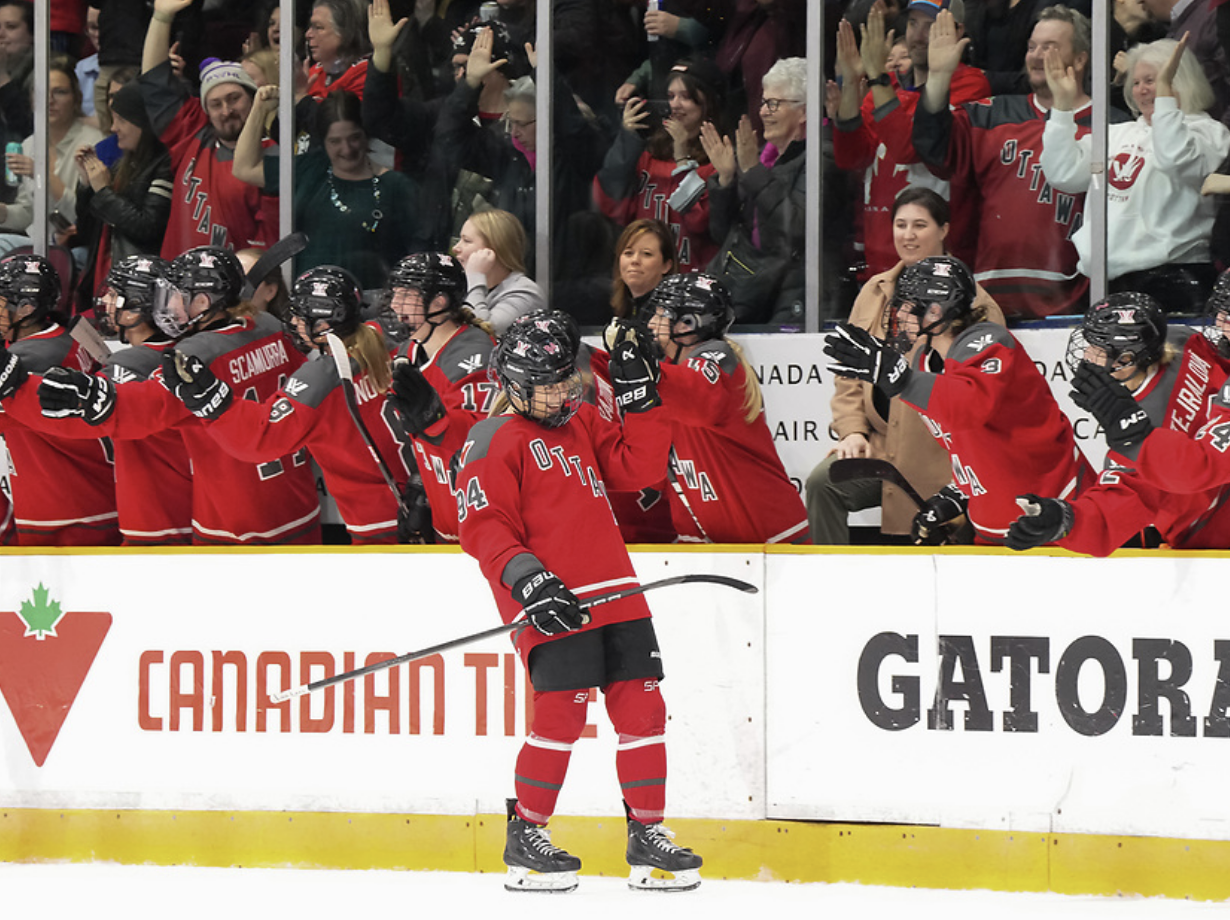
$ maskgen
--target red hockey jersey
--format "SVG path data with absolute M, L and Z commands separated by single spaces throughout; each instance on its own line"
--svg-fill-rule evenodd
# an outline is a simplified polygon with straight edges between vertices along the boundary
M 462 548 L 476 559 L 489 582 L 503 621 L 512 622 L 522 610 L 509 591 L 516 580 L 541 566 L 554 573 L 579 598 L 637 584 L 637 578 L 606 498 L 606 488 L 634 489 L 660 475 L 668 448 L 669 429 L 659 409 L 628 417 L 623 426 L 603 420 L 593 406 L 585 403 L 572 421 L 552 430 L 518 415 L 500 415 L 475 424 L 463 448 L 456 492 Z M 649 609 L 641 595 L 593 607 L 588 629 L 650 616 Z M 516 645 L 523 656 L 548 638 L 532 628 L 521 630 Z
M 1075 443 L 1072 427 L 1033 361 L 1013 335 L 1004 327 L 984 320 L 961 331 L 952 342 L 939 372 L 932 372 L 934 351 L 923 347 L 913 355 L 913 372 L 899 398 L 919 411 L 933 436 L 949 451 L 954 482 L 968 499 L 968 515 L 980 543 L 1002 543 L 1010 525 L 1021 513 L 1015 497 L 1027 493 L 1070 499 L 1095 480 L 1092 468 Z
M 10 480 L 17 544 L 37 546 L 70 545 L 114 545 L 120 543 L 112 445 L 97 429 L 89 440 L 76 440 L 50 435 L 21 423 L 8 407 L 23 396 L 36 402 L 37 377 L 56 365 L 93 373 L 97 365 L 58 323 L 9 345 L 10 352 L 20 357 L 31 378 L 5 405 L 0 415 L 0 434 L 4 435 L 10 457 Z
M 747 369 L 727 342 L 715 339 L 690 348 L 680 364 L 662 365 L 659 389 L 665 414 L 671 423 L 673 485 L 668 494 L 675 526 L 678 534 L 714 543 L 807 543 L 808 525 L 804 503 L 782 466 L 762 411 L 751 423 L 745 422 L 744 391 Z
M 390 488 L 350 416 L 334 360 L 325 355 L 302 365 L 271 398 L 261 403 L 237 399 L 228 411 L 204 428 L 232 457 L 256 463 L 273 460 L 306 448 L 318 465 L 354 545 L 397 543 L 398 498 Z M 385 394 L 376 390 L 367 374 L 357 374 L 353 380 L 360 416 L 393 475 L 399 495 L 409 477 L 384 414 Z
M 191 458 L 193 474 L 193 543 L 248 544 L 316 543 L 320 541 L 319 502 L 306 449 L 260 463 L 240 461 L 223 449 L 208 432 L 205 424 L 190 413 L 164 386 L 160 369 L 149 380 L 131 384 L 120 391 L 113 414 L 96 430 L 120 438 L 137 438 L 178 425 Z M 263 313 L 253 317 L 237 318 L 222 326 L 197 333 L 179 343 L 176 349 L 199 359 L 232 390 L 235 398 L 261 402 L 270 398 L 305 361 L 275 318 Z

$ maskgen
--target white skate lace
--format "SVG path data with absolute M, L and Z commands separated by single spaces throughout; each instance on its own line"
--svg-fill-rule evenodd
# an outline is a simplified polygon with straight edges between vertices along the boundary
M 527 834 L 528 840 L 531 846 L 540 853 L 545 856 L 551 856 L 564 853 L 562 849 L 552 844 L 550 840 L 550 832 L 544 828 L 530 828 Z
M 645 826 L 646 840 L 651 846 L 668 853 L 673 853 L 685 849 L 672 843 L 675 833 L 660 823 Z

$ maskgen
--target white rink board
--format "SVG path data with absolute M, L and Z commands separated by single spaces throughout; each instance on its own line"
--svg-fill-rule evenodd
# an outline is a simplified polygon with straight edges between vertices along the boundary
M 780 818 L 852 820 L 1046 832 L 1086 832 L 1230 840 L 1230 803 L 1224 793 L 1227 750 L 1225 707 L 1230 698 L 1230 631 L 1221 612 L 1230 558 L 1168 556 L 1104 559 L 993 555 L 769 557 L 769 813 Z M 936 651 L 940 635 L 974 651 L 976 667 L 953 666 L 951 683 L 982 684 L 990 717 L 980 726 L 966 724 L 967 702 L 951 701 L 952 729 L 928 728 L 942 668 Z M 1173 712 L 1165 697 L 1153 708 L 1141 676 L 1172 677 L 1169 660 L 1153 663 L 1161 647 L 1183 668 L 1183 651 L 1190 652 L 1191 676 L 1174 693 L 1190 707 L 1192 736 L 1175 736 Z M 1013 704 L 1009 659 L 993 660 L 993 636 L 1007 649 L 1010 637 L 1047 650 L 1046 674 L 1036 657 L 1029 662 L 1029 703 Z M 876 636 L 885 633 L 917 637 L 917 662 L 906 661 L 907 654 L 865 655 L 868 673 L 860 683 L 860 662 Z M 1036 712 L 1037 730 L 1004 730 L 1005 711 Z M 788 617 L 777 616 L 777 597 L 813 598 Z M 1136 717 L 1154 708 L 1161 726 L 1135 726 Z M 1102 713 L 1101 726 L 1077 718 L 1074 701 L 1087 713 Z M 1210 736 L 1208 716 L 1220 716 L 1223 737 Z M 917 693 L 917 722 L 908 711 L 907 696 Z M 897 728 L 879 727 L 866 711 L 873 711 Z M 1071 727 L 1064 710 L 1085 726 L 1085 734 Z M 1107 683 L 1123 695 L 1107 702 Z M 1103 656 L 1083 662 L 1082 648 Z
M 289 701 L 282 708 L 258 706 L 258 682 L 268 673 L 268 691 L 307 682 L 298 670 L 301 653 L 331 654 L 338 672 L 366 664 L 368 653 L 400 654 L 488 629 L 499 622 L 489 590 L 474 561 L 457 551 L 425 554 L 267 554 L 35 556 L 0 556 L 0 617 L 10 617 L 41 583 L 65 611 L 106 611 L 113 622 L 43 766 L 36 766 L 7 702 L 0 702 L 0 804 L 11 807 L 380 811 L 453 814 L 500 813 L 512 787 L 513 762 L 524 735 L 526 688 L 523 669 L 503 637 L 444 652 L 442 694 L 436 699 L 432 669 L 423 669 L 419 707 L 411 707 L 410 668 L 398 667 L 398 715 L 365 706 L 367 680 L 379 696 L 389 696 L 389 669 L 347 685 Z M 761 817 L 764 812 L 763 597 L 705 585 L 683 585 L 649 593 L 668 678 L 661 684 L 669 711 L 670 813 L 690 817 Z M 600 700 L 589 709 L 595 736 L 579 741 L 559 809 L 569 814 L 619 814 L 613 735 Z M 637 554 L 634 562 L 643 581 L 691 572 L 723 573 L 760 585 L 764 559 L 758 554 Z M 220 687 L 212 678 L 215 652 L 241 656 L 247 680 L 244 731 L 237 730 L 237 668 L 224 668 Z M 321 721 L 330 698 L 335 706 L 329 730 L 307 731 L 300 706 Z M 172 676 L 181 699 L 198 694 L 200 703 L 174 707 L 181 724 L 172 731 Z M 277 660 L 291 661 L 291 675 L 283 681 Z M 346 727 L 346 698 L 353 699 L 353 727 Z M 275 662 L 260 668 L 262 654 Z

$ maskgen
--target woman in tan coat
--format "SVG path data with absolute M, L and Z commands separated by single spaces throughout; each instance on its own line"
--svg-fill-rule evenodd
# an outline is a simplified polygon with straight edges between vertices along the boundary
M 932 495 L 951 480 L 949 455 L 929 432 L 917 412 L 897 399 L 888 400 L 870 384 L 836 377 L 830 431 L 838 444 L 810 474 L 806 484 L 806 500 L 812 544 L 844 545 L 850 542 L 847 514 L 880 505 L 882 535 L 908 535 L 917 507 L 897 488 L 874 479 L 834 483 L 829 478 L 830 465 L 837 459 L 859 457 L 881 458 L 893 464 L 922 496 Z M 869 279 L 854 302 L 849 321 L 880 338 L 888 338 L 886 319 L 901 269 L 926 257 L 944 254 L 950 219 L 947 202 L 933 190 L 911 186 L 900 193 L 894 202 L 893 221 L 894 244 L 900 260 L 893 268 Z M 980 285 L 974 305 L 985 305 L 990 320 L 1003 324 L 1003 313 Z

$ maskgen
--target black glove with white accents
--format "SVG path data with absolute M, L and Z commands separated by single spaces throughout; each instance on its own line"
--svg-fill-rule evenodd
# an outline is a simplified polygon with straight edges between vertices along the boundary
M 911 526 L 911 536 L 914 543 L 920 545 L 941 545 L 951 536 L 952 529 L 944 525 L 966 513 L 968 500 L 955 484 L 950 483 L 929 498 L 915 516 Z
M 19 357 L 11 352 L 0 341 L 0 401 L 7 399 L 13 395 L 24 383 L 28 377 L 28 372 Z
M 590 622 L 590 616 L 580 606 L 577 598 L 555 575 L 545 570 L 539 570 L 517 580 L 512 589 L 513 599 L 522 605 L 525 616 L 540 633 L 550 636 L 578 630 Z
M 80 371 L 62 367 L 53 367 L 44 374 L 37 393 L 43 416 L 50 418 L 81 418 L 90 425 L 100 425 L 114 412 L 116 397 L 115 385 L 106 376 L 86 374 Z
M 409 359 L 401 358 L 394 362 L 392 385 L 389 391 L 389 400 L 396 411 L 406 434 L 413 436 L 422 436 L 427 429 L 445 417 L 445 409 L 435 389 L 418 368 Z
M 912 373 L 906 358 L 884 341 L 873 336 L 866 329 L 847 323 L 837 325 L 836 331 L 826 337 L 824 352 L 837 363 L 828 366 L 829 371 L 840 376 L 863 380 L 871 383 L 890 398 L 902 392 Z
M 646 412 L 663 404 L 657 389 L 660 372 L 659 358 L 651 335 L 643 325 L 627 320 L 616 319 L 611 322 L 603 333 L 609 352 L 609 373 L 617 404 L 625 414 Z
M 1020 496 L 1015 499 L 1023 512 L 1009 527 L 1005 543 L 1012 550 L 1021 551 L 1056 542 L 1070 533 L 1074 524 L 1074 511 L 1072 505 L 1059 499 L 1043 498 L 1031 493 Z
M 212 420 L 222 415 L 230 406 L 233 397 L 230 387 L 214 375 L 208 366 L 197 357 L 184 354 L 173 349 L 166 349 L 162 354 L 161 361 L 164 385 L 195 415 L 204 420 Z
M 1126 386 L 1114 378 L 1105 368 L 1083 361 L 1073 376 L 1073 389 L 1071 396 L 1076 405 L 1090 413 L 1104 430 L 1108 446 L 1113 450 L 1133 458 L 1140 445 L 1154 427 L 1143 407 L 1138 404 Z

